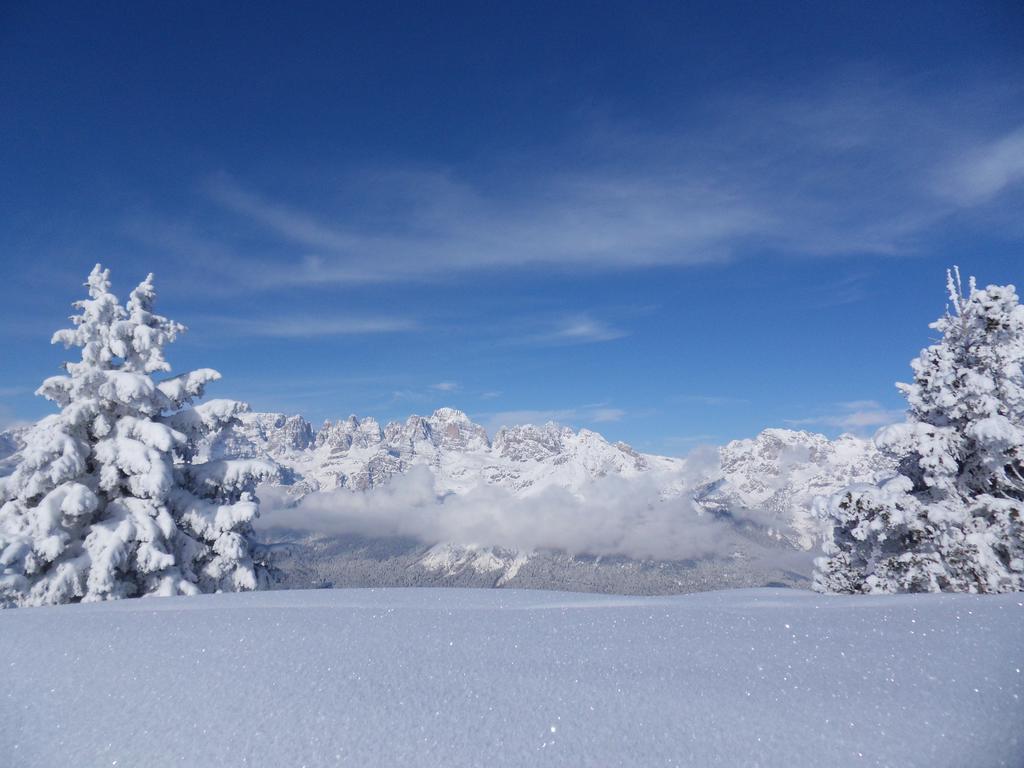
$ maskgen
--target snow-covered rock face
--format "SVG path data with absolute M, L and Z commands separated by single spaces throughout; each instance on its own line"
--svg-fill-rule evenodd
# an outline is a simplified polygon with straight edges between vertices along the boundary
M 271 413 L 242 414 L 242 424 L 227 432 L 210 451 L 211 455 L 272 459 L 283 467 L 282 475 L 300 493 L 337 488 L 368 490 L 417 465 L 427 465 L 434 472 L 438 494 L 463 491 L 480 484 L 500 485 L 516 492 L 556 485 L 574 490 L 587 480 L 611 474 L 632 474 L 651 468 L 651 461 L 673 467 L 678 461 L 644 456 L 623 443 L 611 445 L 601 435 L 587 430 L 574 431 L 557 425 L 504 427 L 498 431 L 493 446 L 484 427 L 471 421 L 463 411 L 442 407 L 429 416 L 412 415 L 404 422 L 391 422 L 382 429 L 376 419 L 353 416 L 336 422 L 327 422 L 316 432 L 302 417 Z
M 490 448 L 490 442 L 485 429 L 480 425 L 473 423 L 464 412 L 450 408 L 440 408 L 427 421 L 430 436 L 433 443 L 438 447 L 446 450 L 468 452 L 486 450 Z
M 513 461 L 544 460 L 555 456 L 561 452 L 563 447 L 563 432 L 568 431 L 550 422 L 543 426 L 525 425 L 510 427 L 503 427 L 496 433 L 493 446 L 496 454 Z
M 775 518 L 780 534 L 802 549 L 808 549 L 815 545 L 821 524 L 813 511 L 814 498 L 829 495 L 853 483 L 870 483 L 894 470 L 892 461 L 877 450 L 872 442 L 846 434 L 832 441 L 820 434 L 782 429 L 768 429 L 751 439 L 733 441 L 720 449 L 720 476 L 698 492 L 698 499 L 708 507 L 741 515 L 754 512 L 762 523 Z
M 271 459 L 281 465 L 284 482 L 293 486 L 296 494 L 339 488 L 365 492 L 416 466 L 430 467 L 438 495 L 463 492 L 480 485 L 494 485 L 525 496 L 554 486 L 576 492 L 595 479 L 607 476 L 636 477 L 642 475 L 656 477 L 666 497 L 690 494 L 710 512 L 730 515 L 770 530 L 774 536 L 805 550 L 816 545 L 820 525 L 812 510 L 815 497 L 830 494 L 852 483 L 869 482 L 892 471 L 892 464 L 869 441 L 846 435 L 832 441 L 820 434 L 772 428 L 751 439 L 734 441 L 719 449 L 720 466 L 705 477 L 686 479 L 686 460 L 639 453 L 625 443 L 612 444 L 596 432 L 585 429 L 577 431 L 553 423 L 500 427 L 491 443 L 485 429 L 454 408 L 441 408 L 429 416 L 410 416 L 405 422 L 391 422 L 382 429 L 376 419 L 355 417 L 326 423 L 316 432 L 302 417 L 260 413 L 241 414 L 242 425 L 223 437 L 213 453 L 238 457 Z
M 784 495 L 818 495 L 835 485 L 863 481 L 881 470 L 891 469 L 891 463 L 877 451 L 871 441 L 845 435 L 833 441 L 820 434 L 780 429 L 767 429 L 752 439 L 733 441 L 720 449 L 721 468 L 723 476 L 748 507 L 761 507 Z
M 242 422 L 244 426 L 257 432 L 269 445 L 271 449 L 280 452 L 307 449 L 313 442 L 313 432 L 309 423 L 299 416 L 292 415 L 256 413 Z
M 566 466 L 566 475 L 592 478 L 601 477 L 611 474 L 633 474 L 650 468 L 651 464 L 646 457 L 624 443 L 610 444 L 598 433 L 585 429 L 575 431 L 550 422 L 542 426 L 524 425 L 501 428 L 496 434 L 493 445 L 493 454 L 512 463 L 547 462 L 555 466 Z M 675 462 L 655 456 L 656 460 Z
M 314 428 L 300 416 L 277 413 L 238 413 L 239 424 L 225 430 L 207 450 L 210 458 L 269 459 L 280 468 L 276 479 L 293 497 L 340 488 L 355 492 L 372 491 L 419 466 L 429 468 L 438 497 L 466 493 L 481 486 L 498 486 L 516 496 L 527 497 L 560 488 L 581 497 L 593 481 L 606 476 L 644 479 L 649 493 L 651 480 L 664 500 L 688 495 L 713 516 L 733 521 L 741 535 L 758 545 L 809 550 L 819 546 L 822 525 L 813 508 L 816 496 L 827 496 L 852 483 L 871 482 L 892 472 L 892 464 L 870 442 L 847 435 L 834 440 L 812 433 L 771 428 L 753 438 L 731 442 L 718 450 L 718 460 L 701 469 L 700 462 L 640 453 L 624 443 L 609 443 L 601 434 L 585 429 L 577 431 L 553 423 L 501 427 L 490 441 L 485 429 L 460 411 L 444 407 L 427 416 L 415 416 L 382 427 L 376 419 L 352 416 Z M 444 542 L 425 542 L 422 557 L 413 558 L 420 569 L 452 579 L 488 577 L 500 585 L 520 583 L 523 563 L 538 555 L 482 545 L 470 549 Z M 628 590 L 630 585 L 616 583 L 615 589 Z
M 332 452 L 345 453 L 352 448 L 366 448 L 380 444 L 383 439 L 383 432 L 375 419 L 369 418 L 360 420 L 354 414 L 347 419 L 332 423 L 328 420 L 316 434 L 314 444 L 317 449 L 327 449 Z M 307 428 L 311 429 L 307 423 Z
M 439 408 L 430 417 L 410 416 L 405 423 L 391 422 L 384 428 L 384 441 L 388 448 L 401 454 L 436 457 L 440 451 L 457 452 L 477 452 L 486 451 L 491 447 L 485 428 L 471 421 L 464 412 L 451 408 Z
M 831 494 L 851 483 L 868 482 L 891 471 L 891 464 L 867 441 L 847 435 L 832 441 L 822 435 L 781 429 L 767 430 L 753 439 L 735 441 L 719 449 L 719 462 L 698 462 L 641 453 L 623 443 L 613 444 L 587 428 L 577 431 L 554 424 L 501 427 L 490 442 L 485 430 L 456 409 L 442 408 L 428 416 L 416 416 L 381 427 L 375 419 L 353 417 L 326 425 L 314 432 L 302 419 L 274 414 L 242 414 L 244 427 L 235 434 L 237 456 L 269 458 L 282 467 L 281 478 L 293 497 L 337 488 L 368 492 L 417 467 L 429 468 L 438 497 L 468 493 L 482 486 L 497 486 L 521 498 L 561 488 L 583 499 L 594 481 L 607 476 L 644 480 L 645 494 L 653 486 L 667 502 L 687 495 L 711 515 L 735 523 L 734 531 L 753 548 L 810 550 L 819 545 L 823 527 L 813 508 L 816 496 Z M 548 570 L 569 565 L 544 560 L 541 554 L 486 546 L 464 547 L 445 542 L 426 542 L 420 555 L 405 553 L 401 564 L 380 562 L 380 582 L 368 577 L 366 583 L 390 583 L 384 574 L 412 568 L 458 583 L 477 583 L 483 578 L 496 585 L 516 585 L 533 572 L 522 568 L 525 562 L 545 563 Z M 332 582 L 350 583 L 337 573 L 335 559 L 356 557 L 331 550 L 332 564 L 322 563 Z M 614 589 L 629 592 L 631 585 L 615 581 Z M 313 435 L 296 441 L 294 435 Z

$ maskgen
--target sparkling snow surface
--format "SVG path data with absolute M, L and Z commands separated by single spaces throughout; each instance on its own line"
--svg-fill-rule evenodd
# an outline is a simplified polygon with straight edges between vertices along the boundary
M 7 766 L 316 766 L 623 765 L 656 766 L 1022 766 L 1024 757 L 1024 595 L 966 596 L 825 597 L 799 591 L 764 589 L 646 598 L 497 590 L 386 589 L 301 591 L 138 600 L 0 612 L 0 764 Z

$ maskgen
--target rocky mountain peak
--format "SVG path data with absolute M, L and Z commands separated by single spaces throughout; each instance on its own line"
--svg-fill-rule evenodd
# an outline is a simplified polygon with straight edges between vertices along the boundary
M 417 454 L 434 454 L 434 444 L 431 434 L 431 427 L 426 418 L 418 415 L 412 415 L 404 422 L 391 422 L 384 428 L 384 440 L 390 448 L 400 453 Z
M 439 408 L 429 418 L 417 415 L 410 416 L 405 423 L 391 422 L 385 427 L 384 438 L 389 447 L 399 452 L 417 455 L 435 455 L 438 449 L 461 452 L 487 450 L 491 445 L 485 429 L 481 425 L 473 423 L 464 412 L 453 408 Z
M 314 435 L 311 425 L 300 416 L 277 413 L 246 412 L 239 415 L 239 424 L 223 432 L 211 449 L 211 455 L 225 455 L 243 457 L 255 457 L 259 452 L 252 446 L 265 445 L 271 452 L 286 453 L 306 450 L 314 444 Z
M 492 446 L 494 451 L 500 456 L 516 461 L 542 461 L 561 453 L 563 449 L 563 430 L 556 424 L 550 422 L 542 426 L 532 425 L 521 425 L 500 428 L 495 435 Z
M 756 527 L 763 534 L 805 549 L 815 546 L 821 525 L 813 512 L 813 500 L 853 483 L 872 482 L 892 470 L 891 463 L 870 441 L 846 435 L 833 441 L 817 433 L 771 428 L 750 439 L 733 441 L 719 450 L 717 466 L 700 480 L 687 476 L 687 461 L 644 454 L 623 443 L 610 443 L 600 434 L 588 429 L 573 430 L 554 423 L 501 427 L 490 442 L 483 427 L 455 408 L 440 408 L 428 416 L 413 415 L 403 422 L 390 422 L 383 430 L 375 419 L 353 417 L 326 424 L 314 434 L 302 417 L 268 413 L 243 414 L 242 423 L 211 454 L 267 458 L 279 463 L 285 483 L 293 486 L 296 494 L 339 488 L 369 490 L 418 465 L 429 467 L 438 494 L 466 492 L 482 484 L 501 486 L 518 495 L 554 486 L 577 493 L 595 479 L 606 476 L 633 477 L 645 472 L 664 489 L 664 496 L 690 495 L 704 508 Z
M 441 423 L 454 422 L 468 424 L 472 423 L 464 411 L 450 407 L 442 407 L 435 410 L 430 418 L 430 421 Z
M 826 495 L 853 483 L 871 483 L 893 470 L 892 462 L 876 449 L 872 441 L 846 435 L 833 441 L 821 434 L 783 429 L 768 429 L 753 438 L 733 441 L 719 449 L 720 477 L 697 494 L 704 503 L 734 510 L 757 510 L 775 515 L 792 533 L 794 543 L 805 549 L 813 545 L 819 525 L 812 512 L 814 497 Z
M 383 439 L 383 434 L 377 421 L 372 418 L 359 419 L 356 415 L 351 415 L 346 419 L 333 423 L 326 421 L 316 435 L 315 444 L 316 449 L 326 446 L 331 451 L 344 453 L 353 448 L 367 448 L 381 443 Z
M 484 427 L 478 424 L 473 423 L 464 412 L 453 408 L 441 408 L 436 410 L 428 420 L 435 445 L 444 449 L 458 451 L 477 451 L 489 449 L 491 444 Z

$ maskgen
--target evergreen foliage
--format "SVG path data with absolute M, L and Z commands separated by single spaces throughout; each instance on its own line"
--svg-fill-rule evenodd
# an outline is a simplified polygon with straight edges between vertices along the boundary
M 909 405 L 907 422 L 881 430 L 875 444 L 898 460 L 898 475 L 879 486 L 854 486 L 832 497 L 824 507 L 835 524 L 831 541 L 826 543 L 826 556 L 818 560 L 814 587 L 823 592 L 908 592 L 931 591 L 1001 592 L 1024 590 L 1024 370 L 1024 311 L 1012 285 L 978 288 L 972 278 L 965 294 L 958 270 L 948 274 L 949 308 L 944 316 L 930 326 L 942 335 L 913 361 L 914 382 L 898 385 Z
M 214 369 L 203 369 L 157 381 L 153 376 L 171 370 L 163 352 L 186 328 L 154 312 L 155 291 L 151 274 L 133 290 L 125 306 L 110 291 L 109 271 L 96 266 L 87 279 L 88 298 L 74 303 L 73 327 L 55 332 L 52 342 L 81 349 L 81 359 L 64 365 L 65 374 L 46 379 L 37 392 L 57 404 L 61 411 L 41 420 L 27 436 L 20 462 L 12 474 L 0 480 L 0 605 L 34 605 L 257 588 L 261 577 L 249 546 L 250 522 L 258 513 L 255 485 L 274 470 L 269 463 L 249 460 L 201 461 L 199 445 L 234 422 L 247 405 L 223 399 L 195 405 L 207 384 L 221 377 Z

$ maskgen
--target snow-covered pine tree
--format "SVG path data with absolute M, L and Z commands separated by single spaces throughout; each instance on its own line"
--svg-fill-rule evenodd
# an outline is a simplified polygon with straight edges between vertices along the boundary
M 820 591 L 849 592 L 951 591 L 990 592 L 1024 590 L 1024 343 L 1024 311 L 1012 285 L 978 289 L 972 277 L 965 296 L 958 269 L 947 275 L 951 311 L 931 325 L 942 337 L 913 360 L 914 382 L 898 385 L 910 404 L 907 422 L 883 429 L 875 439 L 878 446 L 899 460 L 898 475 L 879 487 L 854 487 L 832 497 L 824 507 L 834 523 L 833 535 L 817 565 L 814 587 Z
M 76 302 L 72 328 L 56 332 L 52 342 L 81 349 L 81 361 L 64 364 L 65 374 L 46 379 L 37 393 L 56 403 L 62 410 L 39 421 L 28 435 L 20 464 L 0 485 L 0 605 L 32 605 L 101 600 L 143 595 L 193 594 L 203 591 L 256 589 L 260 577 L 249 547 L 250 522 L 259 512 L 254 486 L 275 468 L 257 460 L 195 463 L 199 443 L 232 423 L 248 406 L 220 399 L 193 406 L 208 383 L 221 377 L 215 370 L 202 369 L 157 382 L 152 375 L 170 370 L 163 350 L 185 327 L 153 312 L 155 293 L 151 274 L 131 294 L 126 307 L 110 292 L 109 270 L 96 266 L 87 279 L 88 299 Z

